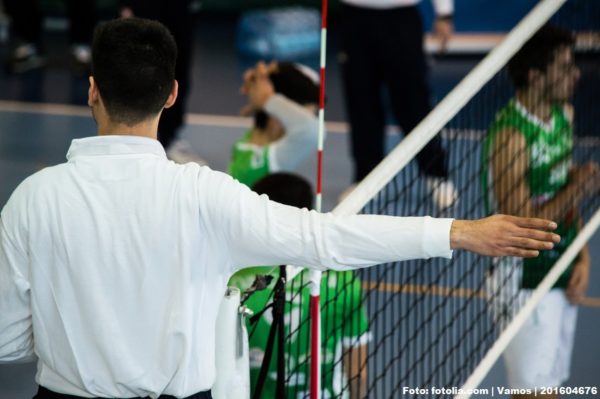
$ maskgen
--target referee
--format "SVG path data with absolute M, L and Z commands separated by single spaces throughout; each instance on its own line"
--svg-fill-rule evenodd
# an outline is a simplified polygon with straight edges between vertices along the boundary
M 179 86 L 174 79 L 176 48 L 172 35 L 158 22 L 134 18 L 103 23 L 96 29 L 92 50 L 92 68 L 88 102 L 98 127 L 98 136 L 73 140 L 67 155 L 67 162 L 38 172 L 21 183 L 2 210 L 0 224 L 0 361 L 13 361 L 30 357 L 38 358 L 38 398 L 116 397 L 121 398 L 211 398 L 210 390 L 215 379 L 215 320 L 228 277 L 245 266 L 268 264 L 302 264 L 312 268 L 343 270 L 410 258 L 451 257 L 453 249 L 465 249 L 486 255 L 536 256 L 539 250 L 550 248 L 560 237 L 546 231 L 556 227 L 551 221 L 500 216 L 474 221 L 420 217 L 354 216 L 342 217 L 303 210 L 271 202 L 224 174 L 193 163 L 179 165 L 169 161 L 156 137 L 160 113 L 175 103 Z M 258 73 L 256 81 L 269 78 Z

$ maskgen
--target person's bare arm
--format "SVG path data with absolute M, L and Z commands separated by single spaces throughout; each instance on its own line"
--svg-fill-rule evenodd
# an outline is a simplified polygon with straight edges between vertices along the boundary
M 572 304 L 580 304 L 583 300 L 589 284 L 589 277 L 591 260 L 588 245 L 583 247 L 583 248 L 578 259 L 575 264 L 565 293 L 567 297 Z
M 582 249 L 577 260 L 576 261 L 565 292 L 566 296 L 572 304 L 580 304 L 584 300 L 587 289 L 588 289 L 591 260 L 588 243 Z M 579 229 L 583 228 L 583 223 L 581 219 L 579 219 Z
M 440 45 L 439 52 L 442 53 L 446 52 L 448 42 L 454 31 L 453 19 L 454 5 L 452 0 L 432 0 L 432 4 L 434 8 L 436 16 L 432 27 L 434 37 L 439 41 Z
M 453 33 L 454 29 L 452 18 L 447 16 L 442 16 L 435 19 L 433 26 L 433 31 L 434 37 L 438 40 L 440 45 L 439 50 L 440 53 L 445 53 L 447 49 L 449 41 Z
M 573 169 L 566 187 L 551 199 L 540 205 L 534 204 L 530 199 L 531 195 L 527 182 L 527 176 L 530 162 L 525 139 L 522 134 L 515 130 L 507 129 L 498 133 L 492 149 L 491 164 L 494 195 L 498 202 L 499 211 L 503 213 L 527 217 L 557 220 L 563 219 L 565 213 L 572 209 L 585 195 L 597 189 L 598 173 L 597 165 L 590 163 Z
M 353 347 L 344 352 L 343 363 L 344 371 L 350 386 L 350 399 L 363 399 L 367 397 L 367 385 L 368 381 L 367 364 L 367 357 L 368 349 L 367 345 L 362 345 Z

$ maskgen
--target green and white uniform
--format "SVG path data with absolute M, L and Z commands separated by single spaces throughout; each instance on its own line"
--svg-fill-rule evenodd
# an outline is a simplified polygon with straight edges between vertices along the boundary
M 268 114 L 280 120 L 284 127 L 285 133 L 283 137 L 276 141 L 266 145 L 257 145 L 250 142 L 252 130 L 248 130 L 232 147 L 232 157 L 228 167 L 228 173 L 234 178 L 250 187 L 267 174 L 283 171 L 295 171 L 309 155 L 316 152 L 318 139 L 318 121 L 315 115 L 302 106 L 279 94 L 275 94 L 266 103 L 264 109 Z
M 530 200 L 536 205 L 540 205 L 552 199 L 567 183 L 569 170 L 572 163 L 573 137 L 572 125 L 566 115 L 563 107 L 556 105 L 552 107 L 550 123 L 546 124 L 530 113 L 517 100 L 512 100 L 499 112 L 486 137 L 483 150 L 482 183 L 484 191 L 488 193 L 485 204 L 487 214 L 496 212 L 497 208 L 492 183 L 492 172 L 490 164 L 491 153 L 497 134 L 506 129 L 518 131 L 525 138 L 529 160 L 529 168 L 526 179 L 531 195 Z M 550 251 L 542 251 L 538 257 L 523 260 L 522 288 L 535 288 L 574 239 L 578 231 L 577 220 L 574 212 L 569 212 L 566 218 L 560 221 L 556 233 L 562 237 L 561 242 Z M 566 288 L 572 269 L 572 265 L 561 276 L 554 287 Z
M 569 378 L 577 311 L 577 307 L 569 303 L 563 288 L 567 285 L 571 272 L 570 267 L 558 280 L 553 289 L 543 296 L 531 314 L 503 352 L 508 386 L 513 389 L 529 389 L 533 391 L 536 387 L 559 387 Z M 497 209 L 491 182 L 492 172 L 489 160 L 496 135 L 504 129 L 519 131 L 526 140 L 529 169 L 526 177 L 531 196 L 530 200 L 536 205 L 540 205 L 552 199 L 567 183 L 573 145 L 573 128 L 561 105 L 552 107 L 550 123 L 545 124 L 529 112 L 514 99 L 499 112 L 495 121 L 490 128 L 483 150 L 483 187 L 489 196 L 486 200 L 486 211 L 492 213 Z M 577 220 L 573 214 L 559 222 L 557 232 L 563 239 L 552 251 L 541 251 L 539 257 L 526 259 L 511 257 L 500 258 L 487 280 L 489 300 L 494 320 L 511 320 L 519 309 L 516 304 L 525 302 L 530 294 L 573 240 L 577 232 Z
M 321 310 L 322 314 L 321 335 L 323 341 L 322 364 L 322 386 L 324 399 L 343 397 L 339 394 L 349 395 L 348 381 L 342 371 L 342 349 L 364 345 L 369 341 L 368 322 L 362 302 L 360 281 L 351 271 L 341 272 L 331 272 L 323 273 L 321 285 Z M 291 374 L 287 383 L 288 398 L 302 398 L 309 394 L 309 379 L 310 365 L 307 360 L 310 350 L 310 328 L 309 317 L 310 289 L 306 284 L 308 280 L 308 271 L 304 271 L 293 280 L 286 283 L 286 302 L 284 310 L 285 330 L 286 337 L 291 333 L 291 337 L 287 339 L 285 361 L 287 374 Z M 249 332 L 256 328 L 250 340 L 251 385 L 254 390 L 262 362 L 272 321 L 272 310 L 267 310 L 257 322 L 256 327 L 248 326 Z M 262 267 L 242 270 L 231 279 L 230 283 L 244 290 L 254 281 L 255 274 L 267 273 L 275 269 Z M 275 398 L 277 369 L 276 358 L 277 349 L 275 345 L 269 370 L 261 396 L 265 398 Z M 269 288 L 255 293 L 247 300 L 246 305 L 255 312 L 262 310 L 271 300 L 271 295 L 275 279 Z M 300 289 L 303 282 L 305 287 Z
M 228 168 L 228 172 L 231 176 L 249 187 L 251 187 L 259 180 L 272 172 L 269 161 L 269 145 L 263 146 L 257 145 L 249 142 L 252 130 L 248 130 L 232 147 L 232 156 Z

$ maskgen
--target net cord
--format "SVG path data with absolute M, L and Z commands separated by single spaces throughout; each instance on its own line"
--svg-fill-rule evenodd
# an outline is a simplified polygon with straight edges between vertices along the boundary
M 504 330 L 464 384 L 462 388 L 462 393 L 455 395 L 454 399 L 469 399 L 471 396 L 470 390 L 476 389 L 483 380 L 512 339 L 518 332 L 542 298 L 552 287 L 561 275 L 568 267 L 592 236 L 597 230 L 600 223 L 600 208 L 579 233 L 573 242 L 555 264 L 551 270 L 537 287 L 517 314 Z

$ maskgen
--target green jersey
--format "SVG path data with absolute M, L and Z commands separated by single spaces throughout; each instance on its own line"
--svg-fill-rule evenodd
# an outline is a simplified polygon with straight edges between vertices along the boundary
M 343 272 L 331 272 L 323 273 L 321 285 L 321 313 L 322 363 L 321 370 L 323 399 L 345 397 L 340 394 L 349 395 L 348 381 L 343 373 L 341 359 L 344 348 L 356 347 L 366 344 L 369 338 L 368 329 L 368 321 L 362 301 L 360 280 L 351 271 Z M 294 279 L 286 283 L 286 301 L 284 312 L 286 343 L 285 366 L 288 379 L 286 383 L 288 398 L 302 398 L 309 394 L 310 364 L 307 360 L 310 352 L 310 325 L 309 318 L 310 290 L 308 286 L 308 271 L 305 270 Z M 257 381 L 272 322 L 272 310 L 267 310 L 260 318 L 255 326 L 248 326 L 248 331 L 253 332 L 249 342 L 250 352 L 251 384 L 253 391 Z M 255 274 L 264 274 L 276 269 L 270 267 L 245 269 L 233 276 L 230 283 L 244 290 L 252 283 Z M 277 349 L 275 344 L 269 369 L 261 397 L 268 398 L 276 398 Z M 244 304 L 256 313 L 261 310 L 271 301 L 274 280 L 269 288 L 255 293 Z
M 482 155 L 482 189 L 487 193 L 485 205 L 487 214 L 496 212 L 496 203 L 493 190 L 490 163 L 494 142 L 497 134 L 506 129 L 515 130 L 521 133 L 526 141 L 529 163 L 526 181 L 530 191 L 532 204 L 540 205 L 552 199 L 568 182 L 568 174 L 572 161 L 573 139 L 573 128 L 562 106 L 552 106 L 550 124 L 545 124 L 530 113 L 516 100 L 512 100 L 499 112 L 486 137 Z M 523 288 L 535 288 L 574 239 L 578 230 L 576 214 L 572 210 L 565 219 L 560 221 L 556 233 L 562 236 L 561 242 L 551 250 L 541 252 L 537 258 L 524 259 L 522 284 Z M 559 279 L 554 287 L 566 288 L 572 269 L 572 264 Z
M 231 176 L 251 188 L 256 182 L 270 173 L 269 158 L 269 145 L 262 146 L 251 143 L 250 140 L 252 130 L 248 130 L 233 146 L 232 151 L 232 157 L 228 167 L 228 172 Z

